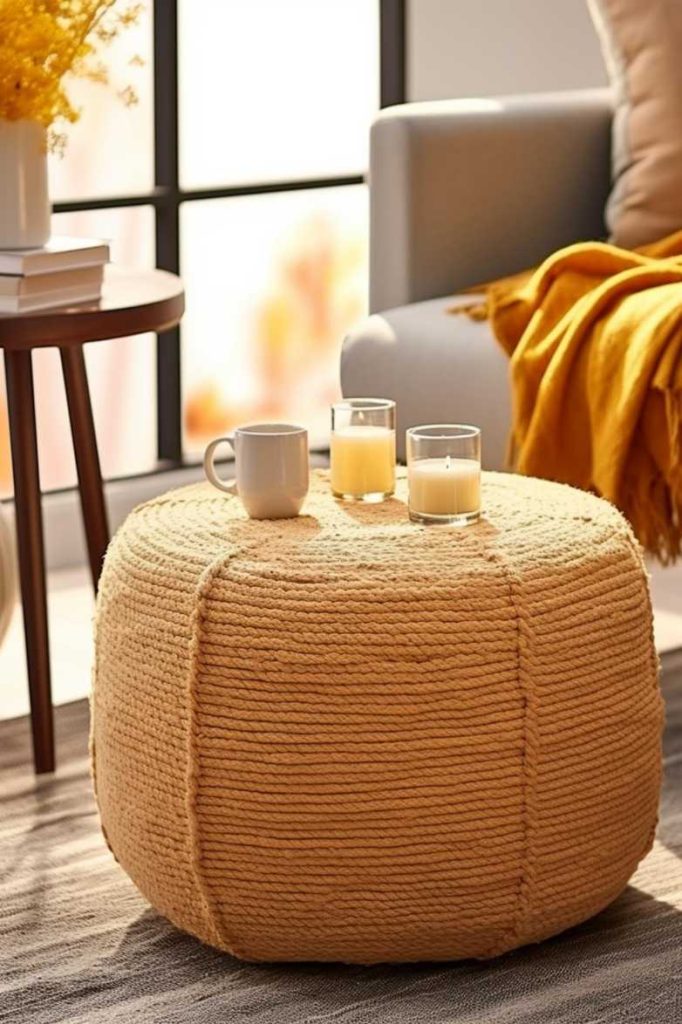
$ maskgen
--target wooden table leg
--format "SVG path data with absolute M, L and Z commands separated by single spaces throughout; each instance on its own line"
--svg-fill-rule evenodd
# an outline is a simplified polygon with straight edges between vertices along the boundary
M 83 350 L 81 344 L 60 349 L 79 484 L 82 512 L 93 584 L 96 591 L 109 538 L 108 524 L 96 437 Z
M 13 469 L 17 540 L 31 711 L 31 719 L 35 769 L 37 773 L 52 772 L 55 767 L 54 732 L 51 692 L 44 551 L 31 350 L 6 350 L 4 354 Z

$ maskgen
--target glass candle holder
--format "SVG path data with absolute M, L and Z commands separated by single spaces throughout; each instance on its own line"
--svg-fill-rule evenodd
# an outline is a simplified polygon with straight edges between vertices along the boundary
M 395 402 L 387 399 L 354 398 L 341 401 L 331 406 L 332 426 L 330 449 L 332 491 L 336 497 L 351 501 L 380 502 L 391 496 L 395 488 Z
M 410 520 L 423 523 L 441 523 L 465 526 L 480 518 L 480 462 L 481 442 L 480 429 L 467 425 L 435 425 L 417 426 L 407 430 L 408 503 Z

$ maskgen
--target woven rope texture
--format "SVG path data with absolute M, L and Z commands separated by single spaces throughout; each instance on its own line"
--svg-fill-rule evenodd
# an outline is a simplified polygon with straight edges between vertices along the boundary
M 651 844 L 657 817 L 662 715 L 646 573 L 629 528 L 618 512 L 597 498 L 557 484 L 500 474 L 484 474 L 484 521 L 465 529 L 415 526 L 406 519 L 404 473 L 395 499 L 375 507 L 335 503 L 324 474 L 317 474 L 301 518 L 275 522 L 248 521 L 238 501 L 201 484 L 171 493 L 136 509 L 119 532 L 107 555 L 98 603 L 92 747 L 97 795 L 105 834 L 114 855 L 159 912 L 207 942 L 247 959 L 371 962 L 492 956 L 561 931 L 593 915 L 616 897 Z

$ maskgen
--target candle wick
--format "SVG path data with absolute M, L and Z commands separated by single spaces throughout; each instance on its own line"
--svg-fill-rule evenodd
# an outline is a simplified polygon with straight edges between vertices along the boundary
M 446 468 L 448 471 L 451 467 L 451 464 L 450 455 L 446 455 Z

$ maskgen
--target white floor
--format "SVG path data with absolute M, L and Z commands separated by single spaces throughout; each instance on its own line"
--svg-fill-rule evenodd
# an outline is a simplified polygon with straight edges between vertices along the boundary
M 51 573 L 49 583 L 49 608 L 54 702 L 58 704 L 82 698 L 89 693 L 92 656 L 92 619 L 94 603 L 87 571 L 79 569 Z M 659 652 L 682 647 L 682 564 L 664 570 L 656 565 L 650 566 L 655 620 L 656 645 Z M 9 631 L 0 649 L 0 718 L 11 718 L 29 713 L 29 706 L 25 664 L 21 612 L 18 605 Z

